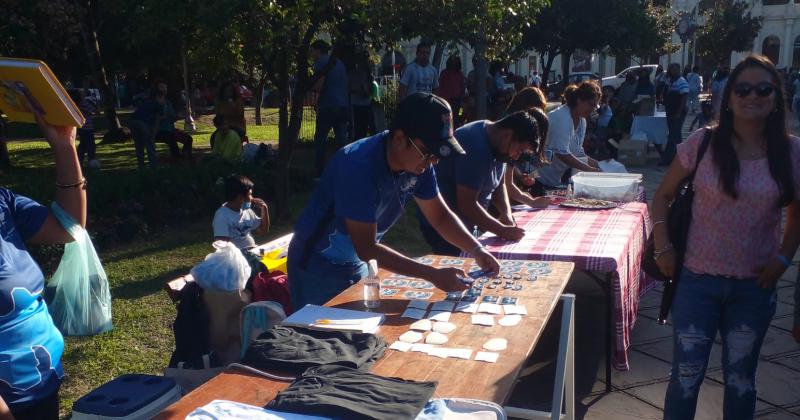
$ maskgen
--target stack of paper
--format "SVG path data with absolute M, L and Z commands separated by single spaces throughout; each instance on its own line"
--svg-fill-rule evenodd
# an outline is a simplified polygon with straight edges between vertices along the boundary
M 375 331 L 385 318 L 383 314 L 379 313 L 333 308 L 314 305 L 307 305 L 290 316 L 283 321 L 281 325 L 324 330 L 355 331 L 366 333 L 371 333 Z

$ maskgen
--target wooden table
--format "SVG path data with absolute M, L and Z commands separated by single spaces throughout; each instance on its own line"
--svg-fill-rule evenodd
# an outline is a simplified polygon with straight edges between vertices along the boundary
M 524 290 L 484 289 L 484 294 L 516 296 L 526 306 L 528 313 L 516 327 L 487 327 L 471 325 L 471 314 L 453 312 L 450 321 L 458 325 L 445 347 L 472 348 L 473 356 L 489 338 L 500 337 L 508 339 L 508 348 L 501 352 L 497 363 L 490 363 L 449 358 L 442 359 L 420 353 L 387 350 L 386 355 L 374 365 L 371 372 L 379 375 L 419 381 L 439 381 L 433 397 L 449 397 L 470 398 L 489 401 L 504 405 L 509 397 L 526 359 L 530 356 L 573 271 L 574 264 L 566 262 L 551 262 L 552 273 L 533 282 L 524 281 Z M 183 418 L 191 411 L 216 399 L 230 400 L 263 407 L 289 384 L 271 380 L 231 368 L 187 395 L 160 414 L 158 418 Z M 377 332 L 389 343 L 395 342 L 414 320 L 399 317 L 409 302 L 401 297 L 383 299 L 378 311 L 386 314 L 386 319 Z M 326 306 L 363 310 L 362 285 L 358 282 L 327 303 Z M 431 256 L 425 256 L 436 266 L 461 266 L 468 272 L 473 264 L 473 259 Z M 446 293 L 435 288 L 431 302 L 444 299 Z M 392 273 L 381 270 L 381 278 L 390 277 Z

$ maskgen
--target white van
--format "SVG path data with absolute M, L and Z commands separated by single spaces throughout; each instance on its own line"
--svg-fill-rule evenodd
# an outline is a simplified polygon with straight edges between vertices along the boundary
M 616 90 L 624 82 L 626 78 L 629 73 L 633 72 L 638 74 L 641 68 L 645 68 L 649 70 L 650 74 L 651 81 L 655 82 L 654 81 L 655 72 L 658 65 L 654 64 L 647 64 L 649 65 L 632 66 L 624 70 L 618 74 L 614 76 L 610 76 L 602 79 L 602 88 L 611 87 Z

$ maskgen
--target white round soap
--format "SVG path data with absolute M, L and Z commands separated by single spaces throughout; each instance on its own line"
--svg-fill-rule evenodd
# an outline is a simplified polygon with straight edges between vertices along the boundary
M 432 323 L 431 320 L 427 319 L 421 319 L 409 325 L 411 330 L 422 331 L 430 331 L 432 327 Z
M 415 343 L 419 341 L 423 338 L 423 334 L 415 331 L 407 331 L 406 333 L 402 334 L 399 338 L 400 341 L 408 343 Z
M 452 323 L 448 322 L 436 322 L 433 326 L 432 330 L 435 332 L 444 334 L 448 334 L 452 332 L 456 329 L 456 325 Z
M 431 332 L 426 336 L 425 343 L 430 344 L 444 344 L 448 341 L 448 337 L 446 335 L 436 332 Z
M 490 351 L 501 351 L 507 349 L 507 340 L 503 338 L 493 338 L 484 343 L 483 348 Z
M 521 316 L 519 315 L 507 315 L 502 318 L 498 320 L 498 324 L 502 326 L 514 326 L 518 324 L 521 320 Z

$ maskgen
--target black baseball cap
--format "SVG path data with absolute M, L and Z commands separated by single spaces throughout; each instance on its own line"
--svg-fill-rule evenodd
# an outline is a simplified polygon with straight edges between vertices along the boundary
M 425 145 L 428 151 L 438 157 L 443 158 L 458 154 L 465 155 L 466 153 L 453 135 L 452 111 L 449 105 L 444 99 L 429 93 L 418 92 L 409 95 L 399 102 L 391 129 L 401 129 L 412 139 L 420 139 Z

